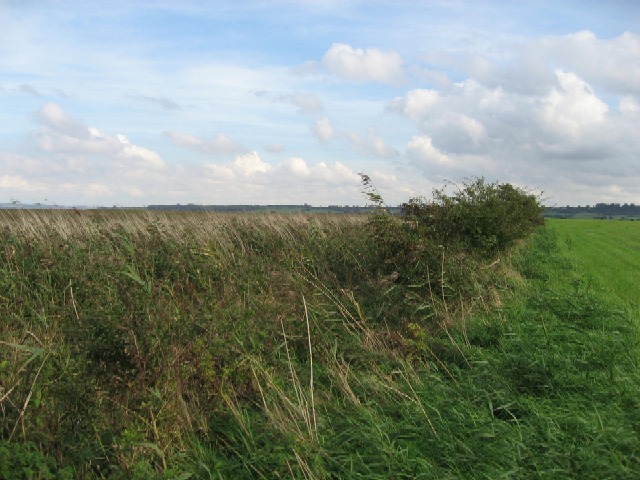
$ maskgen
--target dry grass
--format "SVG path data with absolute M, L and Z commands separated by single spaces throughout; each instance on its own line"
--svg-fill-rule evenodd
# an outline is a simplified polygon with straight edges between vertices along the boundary
M 154 227 L 169 239 L 180 239 L 188 235 L 204 242 L 223 242 L 238 240 L 238 229 L 248 229 L 276 235 L 287 240 L 293 240 L 299 230 L 315 227 L 318 235 L 339 234 L 343 229 L 355 224 L 365 224 L 367 216 L 354 214 L 248 213 L 196 212 L 191 211 L 181 212 L 149 210 L 56 210 L 0 209 L 0 231 L 31 240 L 42 240 L 54 234 L 66 239 L 94 238 L 106 231 L 118 231 L 136 237 L 150 235 L 150 226 Z

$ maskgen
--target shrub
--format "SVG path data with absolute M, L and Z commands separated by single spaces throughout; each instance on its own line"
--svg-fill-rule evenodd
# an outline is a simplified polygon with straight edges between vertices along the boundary
M 31 480 L 65 480 L 73 478 L 72 469 L 69 467 L 60 470 L 54 458 L 44 456 L 33 443 L 29 442 L 21 443 L 14 443 L 0 438 L 0 478 L 20 480 L 20 479 Z
M 375 309 L 384 313 L 385 320 L 394 321 L 403 317 L 405 322 L 426 320 L 433 324 L 434 305 L 440 305 L 446 312 L 448 303 L 463 298 L 474 299 L 483 298 L 491 292 L 479 292 L 476 286 L 493 284 L 493 269 L 484 268 L 491 257 L 506 251 L 518 240 L 524 238 L 542 222 L 541 214 L 543 209 L 537 197 L 509 184 L 488 183 L 482 178 L 462 185 L 454 194 L 448 195 L 444 189 L 435 190 L 431 201 L 417 196 L 401 206 L 401 216 L 393 216 L 367 175 L 361 174 L 364 193 L 373 208 L 368 224 L 370 246 L 369 251 L 369 272 L 386 284 L 384 297 L 378 300 L 383 306 Z M 398 304 L 404 307 L 402 311 L 397 310 Z M 388 305 L 396 306 L 389 310 Z
M 482 178 L 463 184 L 454 194 L 448 195 L 444 189 L 435 190 L 432 202 L 420 197 L 414 198 L 402 205 L 403 218 L 414 223 L 422 235 L 441 245 L 487 256 L 494 255 L 510 247 L 518 240 L 524 238 L 543 222 L 542 216 L 543 208 L 538 197 L 510 184 L 488 183 Z

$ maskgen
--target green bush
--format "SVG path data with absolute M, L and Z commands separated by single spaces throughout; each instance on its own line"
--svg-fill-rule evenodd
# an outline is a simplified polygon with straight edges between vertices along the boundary
M 73 478 L 73 473 L 70 467 L 60 469 L 53 458 L 44 456 L 33 443 L 29 442 L 22 443 L 12 442 L 0 438 L 0 478 L 18 480 L 22 479 L 27 480 L 64 480 Z
M 495 258 L 534 231 L 542 222 L 539 198 L 509 184 L 488 183 L 482 178 L 462 185 L 452 196 L 445 193 L 445 189 L 435 190 L 431 201 L 417 196 L 401 206 L 401 216 L 392 215 L 368 175 L 361 174 L 364 193 L 373 208 L 368 224 L 369 252 L 368 262 L 370 277 L 379 280 L 375 288 L 384 291 L 384 295 L 375 296 L 377 304 L 369 307 L 381 313 L 379 319 L 392 323 L 402 322 L 406 324 L 413 322 L 433 324 L 439 320 L 433 314 L 438 310 L 448 311 L 448 305 L 466 299 L 474 303 L 483 303 L 492 291 L 485 287 L 500 281 L 495 269 L 486 267 L 496 265 Z
M 488 183 L 481 177 L 471 182 L 463 184 L 454 194 L 449 195 L 442 189 L 434 191 L 433 200 L 429 201 L 421 197 L 414 198 L 402 205 L 403 219 L 413 223 L 422 235 L 441 245 L 445 245 L 449 248 L 456 248 L 486 256 L 490 256 L 503 251 L 512 246 L 516 241 L 524 238 L 543 222 L 542 216 L 543 208 L 538 197 L 510 184 Z

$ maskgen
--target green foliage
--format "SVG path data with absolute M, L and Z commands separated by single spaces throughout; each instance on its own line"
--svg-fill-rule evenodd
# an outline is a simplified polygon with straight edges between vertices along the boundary
M 465 184 L 453 195 L 447 195 L 444 190 L 435 190 L 433 200 L 429 201 L 421 197 L 415 198 L 402 205 L 401 217 L 391 215 L 369 177 L 361 174 L 365 194 L 375 208 L 368 221 L 368 231 L 371 244 L 369 248 L 369 266 L 373 273 L 384 278 L 392 285 L 378 301 L 377 309 L 385 321 L 396 324 L 416 321 L 433 329 L 442 319 L 435 315 L 435 311 L 447 311 L 448 305 L 466 301 L 472 304 L 491 302 L 492 288 L 499 289 L 505 288 L 503 279 L 494 267 L 504 253 L 533 232 L 542 222 L 542 208 L 537 197 L 509 184 L 488 184 L 482 178 Z
M 161 479 L 266 478 L 640 478 L 639 334 L 630 311 L 615 303 L 561 250 L 569 245 L 547 228 L 540 229 L 529 241 L 505 252 L 478 250 L 461 240 L 440 247 L 423 224 L 390 215 L 379 197 L 369 197 L 378 207 L 372 217 L 242 215 L 88 212 L 83 220 L 72 214 L 25 212 L 0 229 L 0 478 Z
M 63 468 L 59 468 L 54 458 L 44 456 L 38 449 L 36 445 L 30 442 L 23 443 L 11 442 L 0 439 L 0 478 L 15 480 L 70 480 L 74 478 L 72 467 Z
M 530 234 L 543 222 L 541 215 L 543 211 L 539 198 L 509 184 L 489 183 L 480 178 L 460 186 L 454 194 L 447 194 L 445 189 L 435 190 L 431 202 L 419 196 L 402 205 L 404 219 L 415 222 L 422 235 L 441 245 L 446 245 L 448 249 L 457 248 L 487 256 L 502 252 Z

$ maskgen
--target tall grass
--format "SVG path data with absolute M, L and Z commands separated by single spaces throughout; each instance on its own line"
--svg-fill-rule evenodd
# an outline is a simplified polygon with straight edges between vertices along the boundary
M 638 337 L 629 317 L 609 299 L 583 289 L 568 257 L 560 252 L 552 233 L 544 229 L 519 250 L 488 256 L 430 247 L 416 243 L 415 231 L 390 218 L 375 220 L 354 216 L 179 214 L 156 212 L 11 212 L 0 212 L 0 318 L 0 414 L 0 478 L 595 478 L 638 478 L 639 472 Z M 398 244 L 411 247 L 409 256 L 399 255 Z

